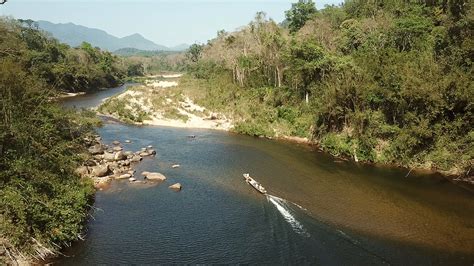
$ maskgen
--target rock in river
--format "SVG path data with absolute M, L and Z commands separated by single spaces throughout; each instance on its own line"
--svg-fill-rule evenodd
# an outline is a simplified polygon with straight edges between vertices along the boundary
M 134 155 L 130 160 L 132 162 L 140 162 L 142 159 L 142 157 L 138 155 Z
M 104 160 L 110 162 L 115 161 L 115 155 L 114 153 L 110 153 L 106 152 L 105 154 L 104 152 Z
M 115 146 L 113 149 L 113 151 L 122 151 L 123 149 L 123 148 L 119 146 Z
M 92 173 L 94 176 L 101 177 L 107 176 L 110 172 L 109 166 L 107 165 L 101 165 L 93 168 Z
M 179 183 L 175 183 L 177 184 L 174 184 L 168 187 L 171 189 L 176 191 L 180 191 L 182 189 L 182 185 Z
M 151 180 L 158 181 L 162 181 L 166 180 L 166 177 L 163 175 L 159 173 L 149 173 L 146 175 L 146 179 Z
M 131 175 L 129 174 L 125 174 L 121 175 L 115 178 L 118 179 L 127 179 L 131 178 Z
M 91 147 L 89 147 L 88 151 L 93 155 L 103 154 L 104 152 L 104 150 L 102 146 L 103 145 L 97 144 Z
M 120 142 L 116 140 L 111 143 L 114 145 L 120 145 Z
M 127 156 L 121 151 L 120 151 L 116 153 L 114 157 L 114 160 L 117 161 L 126 160 L 127 158 Z

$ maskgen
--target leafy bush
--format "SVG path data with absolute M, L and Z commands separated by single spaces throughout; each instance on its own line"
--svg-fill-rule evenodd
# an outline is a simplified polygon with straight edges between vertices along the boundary
M 252 136 L 265 137 L 270 137 L 274 136 L 274 133 L 271 127 L 269 127 L 268 123 L 261 121 L 250 120 L 246 120 L 246 121 L 239 122 L 235 124 L 234 131 L 238 133 L 244 134 Z

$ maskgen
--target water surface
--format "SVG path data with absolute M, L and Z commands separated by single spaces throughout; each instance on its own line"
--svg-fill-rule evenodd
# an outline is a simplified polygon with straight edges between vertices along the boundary
M 132 144 L 125 144 L 125 149 L 136 150 L 148 145 L 156 147 L 158 156 L 144 160 L 136 171 L 157 171 L 166 175 L 169 180 L 159 186 L 147 187 L 132 185 L 125 181 L 114 182 L 110 190 L 97 192 L 94 219 L 90 220 L 86 240 L 65 251 L 68 257 L 60 259 L 59 264 L 82 264 L 225 263 L 363 265 L 399 264 L 408 265 L 472 265 L 474 261 L 474 199 L 471 193 L 436 175 L 411 174 L 406 178 L 406 170 L 359 165 L 349 162 L 341 162 L 308 146 L 265 140 L 218 131 L 147 126 L 132 126 L 108 122 L 98 130 L 105 141 L 132 139 Z M 242 174 L 249 172 L 269 190 L 269 196 L 262 196 L 245 183 Z M 167 188 L 177 182 L 183 184 L 183 191 L 176 193 Z M 81 106 L 92 107 L 100 98 L 94 98 L 81 102 Z M 172 169 L 172 164 L 180 164 L 182 168 Z M 68 101 L 69 106 L 79 104 Z M 187 135 L 197 135 L 191 140 Z

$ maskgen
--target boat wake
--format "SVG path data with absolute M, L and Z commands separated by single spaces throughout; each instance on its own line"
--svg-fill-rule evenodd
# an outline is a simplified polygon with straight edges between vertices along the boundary
M 303 226 L 295 217 L 292 213 L 287 201 L 281 198 L 275 196 L 269 195 L 267 195 L 267 200 L 271 202 L 277 209 L 282 215 L 286 221 L 290 224 L 294 231 L 299 234 L 306 237 L 310 237 L 310 234 L 305 230 Z

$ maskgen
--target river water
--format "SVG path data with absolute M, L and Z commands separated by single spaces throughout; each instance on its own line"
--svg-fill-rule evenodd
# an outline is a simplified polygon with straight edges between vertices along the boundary
M 167 176 L 168 180 L 159 186 L 147 187 L 129 184 L 125 181 L 114 181 L 110 189 L 97 192 L 94 211 L 85 240 L 74 244 L 57 263 L 71 265 L 109 264 L 218 263 L 357 265 L 472 265 L 474 261 L 474 195 L 439 176 L 430 174 L 412 173 L 406 178 L 407 171 L 402 169 L 369 166 L 339 161 L 309 146 L 261 139 L 224 132 L 209 130 L 126 125 L 106 120 L 105 125 L 97 130 L 105 142 L 129 139 L 133 142 L 125 145 L 125 149 L 134 151 L 151 144 L 157 149 L 157 157 L 145 159 L 138 167 L 136 171 L 157 171 Z M 125 90 L 121 87 L 96 94 L 67 99 L 64 105 L 88 108 L 96 106 L 102 99 Z M 267 196 L 261 195 L 244 182 L 242 173 L 249 173 L 265 186 L 269 192 Z M 182 192 L 174 192 L 167 187 L 177 182 L 183 185 Z M 170 168 L 174 164 L 181 164 L 179 169 Z M 187 135 L 197 135 L 193 140 Z

